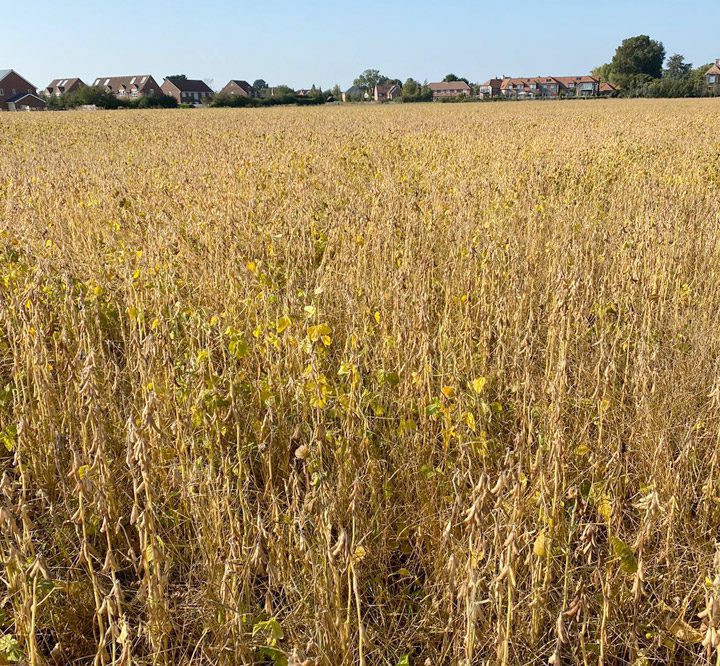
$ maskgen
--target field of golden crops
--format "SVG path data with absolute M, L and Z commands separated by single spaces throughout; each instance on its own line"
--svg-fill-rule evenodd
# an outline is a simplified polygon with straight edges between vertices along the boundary
M 279 666 L 506 664 L 720 664 L 720 101 L 608 101 L 588 102 L 0 115 L 0 664 L 261 664 Z

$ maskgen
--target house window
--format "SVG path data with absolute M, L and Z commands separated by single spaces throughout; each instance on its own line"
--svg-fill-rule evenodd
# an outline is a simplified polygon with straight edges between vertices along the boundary
M 0 97 L 4 95 L 4 91 L 1 87 L 0 90 Z
M 708 83 L 710 84 L 714 84 L 717 83 L 717 75 L 709 75 L 708 79 Z M 0 93 L 1 95 L 1 90 Z

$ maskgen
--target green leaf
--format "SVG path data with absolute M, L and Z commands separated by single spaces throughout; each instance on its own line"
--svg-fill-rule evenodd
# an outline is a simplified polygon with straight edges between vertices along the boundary
M 263 660 L 268 659 L 272 660 L 274 666 L 288 666 L 288 659 L 285 653 L 276 647 L 266 646 L 258 649 L 256 655 L 259 658 Z
M 625 573 L 634 574 L 638 572 L 638 564 L 632 549 L 620 539 L 614 536 L 611 540 L 612 548 L 614 556 L 619 559 L 621 568 Z
M 20 662 L 24 655 L 23 651 L 18 641 L 12 635 L 6 635 L 1 637 L 0 638 L 0 663 L 15 663 Z
M 398 663 L 397 666 L 410 666 L 410 654 L 404 654 Z

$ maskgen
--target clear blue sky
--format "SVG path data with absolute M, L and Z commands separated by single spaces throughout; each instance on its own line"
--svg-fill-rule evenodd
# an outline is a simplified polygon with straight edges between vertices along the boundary
M 308 0 L 203 0 L 0 0 L 3 34 L 0 43 L 0 68 L 14 68 L 40 88 L 56 77 L 80 76 L 89 84 L 97 76 L 151 73 L 161 82 L 164 75 L 183 72 L 192 78 L 213 78 L 213 87 L 219 88 L 231 78 L 264 79 L 273 85 L 284 83 L 298 88 L 318 84 L 326 88 L 338 83 L 345 89 L 364 68 L 377 68 L 390 77 L 437 80 L 450 71 L 478 82 L 500 74 L 519 76 L 582 74 L 611 58 L 617 44 L 628 35 L 647 34 L 664 42 L 668 53 L 679 52 L 697 66 L 720 57 L 720 34 L 717 21 L 717 4 L 708 0 L 446 0 L 386 1 Z

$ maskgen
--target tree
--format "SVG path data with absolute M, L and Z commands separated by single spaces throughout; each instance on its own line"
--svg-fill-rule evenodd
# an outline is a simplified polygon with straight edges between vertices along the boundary
M 468 84 L 469 86 L 469 81 L 468 79 L 463 77 L 459 77 L 452 73 L 450 73 L 444 77 L 443 82 L 451 82 L 462 81 Z
M 187 76 L 184 74 L 174 74 L 176 75 L 171 75 L 164 77 L 167 79 L 184 80 L 182 81 L 187 80 Z
M 646 82 L 651 79 L 661 78 L 662 73 L 662 66 L 665 59 L 665 49 L 663 43 L 652 39 L 645 34 L 625 39 L 617 49 L 610 65 L 610 75 L 612 80 L 618 83 L 623 87 L 632 87 Z
M 375 69 L 367 69 L 354 80 L 353 85 L 360 88 L 370 91 L 374 90 L 376 85 L 384 83 L 388 81 L 388 78 L 380 74 L 379 70 Z
M 594 77 L 598 78 L 601 81 L 607 82 L 611 81 L 612 67 L 610 63 L 606 63 L 593 69 L 591 73 Z
M 663 78 L 674 79 L 682 79 L 688 76 L 692 69 L 692 64 L 685 61 L 684 57 L 680 54 L 674 54 L 668 58 L 666 67 L 663 73 Z
M 256 79 L 252 85 L 252 87 L 258 94 L 263 90 L 268 88 L 269 87 L 266 81 L 262 79 Z
M 335 84 L 331 90 L 331 94 L 336 100 L 340 100 L 342 97 L 342 92 L 341 88 L 339 84 Z
M 410 98 L 415 97 L 419 93 L 421 88 L 421 84 L 417 81 L 412 78 L 408 78 L 402 87 L 402 94 L 403 98 Z

